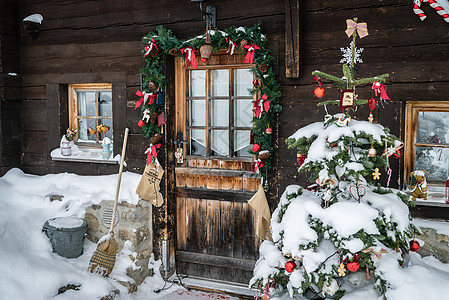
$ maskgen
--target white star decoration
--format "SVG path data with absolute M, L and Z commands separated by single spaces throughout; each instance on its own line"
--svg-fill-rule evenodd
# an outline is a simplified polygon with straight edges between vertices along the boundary
M 340 62 L 341 63 L 345 63 L 352 66 L 349 66 L 352 68 L 353 66 L 351 65 L 352 61 L 352 45 L 353 43 L 352 40 L 348 48 L 340 48 L 340 49 L 343 53 L 343 57 Z M 363 63 L 362 59 L 361 58 L 361 53 L 363 52 L 364 48 L 357 48 L 356 46 L 354 55 L 355 55 L 354 59 L 354 63 Z

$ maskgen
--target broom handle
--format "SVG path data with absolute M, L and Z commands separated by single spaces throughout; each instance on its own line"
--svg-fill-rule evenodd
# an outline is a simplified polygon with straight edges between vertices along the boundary
M 113 232 L 115 220 L 115 215 L 116 215 L 118 199 L 121 181 L 121 179 L 123 168 L 125 155 L 127 142 L 129 129 L 127 128 L 126 127 L 125 131 L 122 149 L 121 159 L 119 172 L 117 184 L 116 189 L 115 199 L 110 228 L 110 232 L 111 236 L 113 236 Z

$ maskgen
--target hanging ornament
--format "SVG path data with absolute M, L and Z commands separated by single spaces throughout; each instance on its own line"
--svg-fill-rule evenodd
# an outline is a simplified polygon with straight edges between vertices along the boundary
M 377 100 L 374 98 L 370 98 L 368 101 L 368 105 L 370 109 L 370 111 L 373 111 L 375 108 L 377 104 Z
M 243 46 L 247 51 L 247 53 L 244 59 L 244 63 L 251 64 L 252 64 L 254 59 L 255 51 L 260 49 L 260 47 L 255 44 L 248 44 Z
M 324 298 L 325 296 L 326 293 L 332 296 L 338 291 L 339 287 L 337 281 L 333 278 L 331 278 L 330 281 L 326 280 L 323 285 L 322 294 Z
M 252 148 L 253 153 L 254 152 L 258 152 L 260 149 L 261 148 L 260 145 L 256 144 L 254 144 Z
M 382 84 L 379 82 L 374 82 L 372 86 L 372 88 L 375 92 L 376 97 L 377 96 L 379 91 L 381 101 L 382 100 L 391 100 L 388 96 L 386 92 L 386 85 Z
M 254 173 L 259 174 L 260 174 L 260 170 L 264 165 L 264 163 L 260 160 L 262 159 L 257 159 L 252 165 L 252 169 Z
M 150 122 L 151 124 L 155 124 L 158 118 L 158 114 L 155 112 L 153 112 L 150 116 Z
M 361 184 L 356 184 L 358 185 L 351 185 L 349 188 L 350 195 L 357 201 L 360 202 L 361 199 L 366 195 L 366 191 L 367 191 L 365 186 Z
M 226 37 L 225 40 L 228 45 L 228 49 L 227 49 L 226 53 L 229 53 L 231 55 L 235 54 L 234 53 L 235 48 L 238 47 L 236 43 L 232 41 L 229 37 Z
M 264 160 L 269 158 L 270 156 L 270 154 L 268 150 L 262 150 L 264 151 L 260 151 L 258 157 L 256 157 L 260 160 Z
M 151 92 L 156 93 L 158 89 L 157 85 L 153 82 L 151 80 L 148 84 L 148 86 Z
M 198 69 L 197 63 L 196 61 L 195 52 L 193 48 L 191 47 L 187 47 L 180 49 L 181 53 L 186 55 L 186 67 L 188 67 L 191 65 L 194 69 Z
M 320 98 L 324 97 L 326 93 L 326 89 L 323 87 L 322 83 L 321 78 L 317 77 L 313 78 L 316 80 L 319 85 L 319 86 L 315 88 L 314 93 L 316 97 Z
M 143 120 L 139 120 L 138 125 L 139 127 L 143 127 L 145 123 Z M 89 129 L 91 129 L 90 127 Z
M 437 2 L 441 2 L 440 1 L 430 0 L 415 0 L 414 2 L 413 9 L 414 13 L 419 16 L 420 20 L 422 21 L 427 17 L 424 13 L 420 8 L 421 3 L 424 2 L 428 2 L 432 8 L 434 8 L 439 15 L 443 17 L 445 21 L 449 23 L 449 13 L 445 11 L 445 9 Z
M 380 179 L 380 175 L 381 173 L 379 172 L 379 168 L 375 168 L 373 174 L 372 172 L 373 178 L 373 180 L 378 180 Z
M 368 119 L 369 123 L 373 123 L 374 117 L 373 119 L 373 115 L 370 111 Z
M 410 243 L 410 249 L 412 252 L 416 252 L 420 249 L 420 245 L 418 241 L 414 240 L 411 240 Z
M 262 73 L 266 73 L 268 70 L 268 66 L 265 64 L 263 63 L 259 65 L 259 69 Z
M 400 158 L 402 155 L 402 153 L 400 149 L 398 149 L 391 155 L 395 158 Z
M 272 128 L 268 127 L 266 130 L 266 134 L 271 135 L 273 131 Z
M 160 92 L 158 92 L 156 96 L 156 104 L 159 105 L 163 105 L 164 103 L 164 93 Z
M 373 157 L 375 156 L 377 152 L 375 148 L 374 149 L 372 145 L 371 147 L 368 151 L 368 155 L 369 157 Z
M 346 275 L 345 271 L 346 271 L 345 267 L 343 263 L 340 263 L 339 270 L 338 268 L 339 273 L 338 276 L 341 277 L 345 276 Z
M 346 90 L 342 90 L 340 97 L 340 109 L 344 109 L 349 107 L 353 107 L 354 103 L 354 98 L 355 98 L 353 89 L 344 89 Z
M 146 121 L 144 122 L 149 122 L 150 120 L 150 111 L 148 108 L 144 110 L 142 120 Z
M 304 164 L 306 157 L 306 156 L 299 153 L 297 153 L 297 158 L 296 160 L 299 166 L 302 166 Z
M 183 163 L 183 149 L 182 147 L 178 147 L 175 152 L 175 154 L 174 154 L 177 161 L 177 163 Z
M 354 272 L 358 271 L 360 266 L 359 262 L 356 260 L 355 260 L 352 262 L 347 263 L 346 267 L 349 271 Z
M 346 20 L 347 26 L 347 28 L 345 32 L 349 38 L 350 37 L 354 34 L 354 35 L 358 34 L 360 38 L 363 38 L 367 36 L 368 34 L 367 25 L 368 24 L 364 22 L 356 23 L 357 19 L 355 17 L 354 20 L 348 19 Z
M 339 117 L 335 123 L 336 126 L 340 127 L 344 127 L 349 125 L 351 118 L 350 116 L 341 116 L 343 117 Z
M 386 187 L 389 187 L 390 182 L 392 173 L 392 169 L 390 168 L 388 168 L 387 173 L 388 177 L 387 180 Z
M 211 44 L 210 37 L 211 24 L 207 24 L 206 29 L 206 37 L 205 44 L 201 46 L 200 51 L 201 58 L 206 60 L 212 57 L 213 48 Z
M 296 263 L 294 261 L 290 260 L 285 263 L 285 270 L 290 273 L 294 272 L 293 271 L 296 267 Z

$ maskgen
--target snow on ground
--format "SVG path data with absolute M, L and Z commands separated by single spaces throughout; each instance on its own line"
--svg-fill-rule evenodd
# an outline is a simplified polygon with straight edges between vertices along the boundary
M 83 254 L 76 259 L 68 259 L 53 253 L 50 241 L 42 230 L 43 225 L 48 219 L 56 217 L 84 217 L 85 208 L 106 199 L 114 199 L 115 187 L 118 175 L 96 176 L 81 176 L 65 173 L 40 176 L 25 174 L 20 169 L 12 169 L 0 179 L 0 299 L 54 299 L 59 300 L 98 299 L 116 290 L 120 291 L 119 299 L 129 300 L 150 299 L 160 300 L 179 299 L 187 300 L 194 299 L 237 299 L 231 297 L 184 290 L 181 286 L 166 284 L 169 289 L 158 292 L 154 291 L 163 288 L 165 283 L 158 272 L 160 261 L 151 260 L 149 267 L 155 269 L 155 276 L 147 278 L 136 293 L 131 294 L 114 279 L 126 279 L 125 269 L 133 263 L 127 256 L 125 248 L 118 256 L 116 265 L 110 277 L 105 278 L 87 271 L 87 265 L 97 245 L 85 239 Z M 411 253 L 409 267 L 402 268 L 386 260 L 382 261 L 381 269 L 388 277 L 392 285 L 386 296 L 389 300 L 422 299 L 446 299 L 449 292 L 449 264 L 444 264 L 432 257 L 421 258 L 417 253 Z M 137 204 L 138 198 L 135 192 L 141 175 L 124 171 L 122 179 L 119 201 L 125 201 Z M 362 299 L 367 300 L 378 300 L 379 294 L 368 285 L 362 283 L 342 299 L 344 300 Z M 449 234 L 449 225 L 445 222 L 435 222 L 423 220 L 416 220 L 415 225 L 436 228 L 438 233 Z M 70 290 L 58 295 L 58 289 L 68 284 L 80 285 L 79 290 Z M 63 201 L 50 201 L 50 195 L 63 195 Z M 288 297 L 275 297 L 274 299 L 288 299 Z

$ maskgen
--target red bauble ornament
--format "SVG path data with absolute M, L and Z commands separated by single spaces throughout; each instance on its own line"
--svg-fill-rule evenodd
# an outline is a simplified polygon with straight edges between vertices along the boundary
M 260 149 L 261 148 L 260 145 L 256 144 L 254 144 L 252 148 L 253 153 L 254 152 L 258 152 Z
M 266 130 L 266 134 L 270 135 L 271 133 L 272 135 L 272 128 L 267 128 Z
M 402 154 L 401 150 L 399 149 L 395 151 L 392 155 L 394 158 L 400 158 Z
M 410 241 L 410 250 L 413 252 L 415 252 L 419 250 L 420 249 L 420 245 L 418 241 L 414 240 Z
M 323 87 L 318 86 L 318 87 L 315 88 L 314 93 L 316 97 L 320 98 L 324 97 L 326 93 L 326 89 Z
M 358 271 L 358 270 L 360 266 L 358 261 L 355 261 L 347 263 L 346 267 L 349 271 L 354 272 Z
M 377 102 L 378 101 L 374 98 L 370 98 L 368 101 L 368 104 L 371 112 L 372 111 L 375 109 Z
M 293 271 L 296 267 L 296 263 L 293 261 L 289 261 L 285 263 L 285 270 L 290 273 L 294 272 Z
M 138 122 L 138 126 L 140 127 L 143 127 L 145 123 L 143 120 L 141 120 Z
M 304 162 L 306 158 L 307 157 L 303 155 L 298 153 L 297 156 L 297 162 L 300 167 Z

